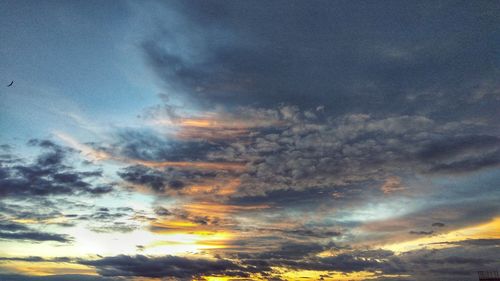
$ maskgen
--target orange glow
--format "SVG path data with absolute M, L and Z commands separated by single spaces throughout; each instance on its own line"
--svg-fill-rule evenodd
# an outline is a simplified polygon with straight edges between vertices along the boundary
M 221 112 L 209 112 L 197 117 L 187 117 L 160 119 L 153 120 L 152 123 L 156 125 L 170 127 L 176 130 L 174 137 L 182 139 L 205 139 L 209 140 L 224 139 L 231 139 L 243 137 L 251 132 L 252 128 L 262 127 L 275 125 L 279 125 L 279 121 L 272 118 L 264 118 L 256 119 L 254 115 L 252 118 L 244 119 L 238 116 Z
M 223 231 L 198 231 L 182 232 L 176 231 L 178 232 L 169 232 L 161 234 L 161 240 L 155 241 L 146 247 L 151 250 L 154 249 L 154 252 L 161 253 L 162 248 L 168 249 L 170 247 L 182 248 L 186 249 L 186 252 L 199 252 L 200 250 L 215 249 L 222 249 L 227 247 L 228 242 L 232 240 L 234 236 L 232 233 Z
M 399 177 L 391 176 L 390 178 L 389 176 L 381 187 L 381 190 L 386 194 L 392 193 L 400 191 L 405 190 L 404 186 L 402 185 L 401 180 Z
M 365 280 L 375 278 L 375 273 L 371 272 L 364 271 L 348 273 L 327 271 L 301 270 L 289 270 L 282 268 L 276 268 L 277 270 L 282 272 L 281 277 L 286 280 L 313 280 L 338 281 L 350 281 Z
M 173 229 L 186 228 L 199 226 L 196 223 L 188 221 L 166 221 L 164 222 L 158 223 L 154 223 L 151 225 L 158 227 L 168 228 Z

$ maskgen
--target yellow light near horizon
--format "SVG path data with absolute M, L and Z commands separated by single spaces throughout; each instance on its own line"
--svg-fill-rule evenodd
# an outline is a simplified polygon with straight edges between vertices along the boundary
M 240 278 L 232 276 L 204 276 L 194 280 L 199 281 L 230 281 L 245 280 L 249 280 L 251 279 L 245 278 Z M 262 278 L 254 277 L 253 276 L 251 280 L 264 280 Z
M 329 281 L 350 281 L 365 280 L 375 278 L 375 273 L 371 272 L 364 271 L 348 273 L 327 271 L 301 270 L 293 270 L 287 271 L 285 270 L 280 276 L 286 280 L 319 280 L 323 278 L 322 280 Z
M 4 271 L 13 272 L 29 275 L 42 276 L 60 274 L 76 274 L 93 275 L 97 275 L 96 271 L 92 268 L 84 265 L 70 263 L 52 262 L 37 262 L 15 261 L 9 261 L 11 262 L 4 263 L 0 265 L 0 270 Z
M 196 232 L 192 233 L 177 233 L 165 234 L 161 235 L 161 240 L 154 243 L 155 244 L 173 243 L 186 244 L 197 244 L 205 242 L 218 241 L 226 241 L 231 239 L 232 235 L 226 232 Z
M 486 223 L 474 226 L 470 226 L 434 236 L 419 238 L 414 240 L 382 246 L 382 248 L 399 253 L 418 249 L 426 247 L 435 248 L 443 248 L 452 246 L 443 242 L 454 242 L 463 241 L 469 239 L 496 239 L 500 238 L 500 217 L 497 217 Z
M 157 240 L 147 245 L 143 253 L 155 255 L 176 254 L 195 254 L 199 253 L 203 250 L 212 249 L 218 249 L 225 248 L 228 240 L 232 239 L 233 234 L 226 232 L 193 231 L 195 232 L 180 232 L 164 234 L 157 234 Z
M 167 228 L 178 229 L 176 228 L 195 227 L 199 225 L 195 223 L 190 221 L 165 221 L 167 222 L 158 223 L 154 223 L 153 226 L 165 227 Z M 160 230 L 158 231 L 154 231 L 161 233 L 162 231 Z M 165 232 L 171 232 L 167 230 L 166 230 Z

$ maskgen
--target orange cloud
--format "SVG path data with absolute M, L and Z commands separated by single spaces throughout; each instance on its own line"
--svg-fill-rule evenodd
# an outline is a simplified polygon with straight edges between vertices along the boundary
M 174 137 L 182 139 L 203 139 L 207 140 L 228 139 L 240 138 L 249 134 L 253 128 L 279 125 L 280 122 L 276 119 L 265 116 L 260 117 L 256 115 L 248 116 L 250 118 L 245 118 L 222 112 L 210 112 L 196 117 L 177 117 L 159 118 L 152 121 L 153 125 L 158 125 L 170 128 L 175 130 Z
M 381 190 L 386 194 L 388 194 L 400 191 L 405 190 L 405 187 L 402 185 L 401 180 L 399 177 L 394 176 L 389 176 L 381 187 Z

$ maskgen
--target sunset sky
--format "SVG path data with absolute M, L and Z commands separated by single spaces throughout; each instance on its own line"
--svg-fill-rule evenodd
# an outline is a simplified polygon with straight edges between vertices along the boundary
M 462 281 L 477 280 L 477 270 L 500 270 L 500 1 L 350 1 L 240 0 L 98 1 L 0 0 L 0 281 L 16 281 L 287 280 Z

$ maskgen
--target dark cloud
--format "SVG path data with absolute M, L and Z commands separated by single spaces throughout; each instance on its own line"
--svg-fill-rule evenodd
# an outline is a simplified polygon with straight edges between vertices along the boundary
M 421 150 L 418 155 L 422 160 L 434 163 L 430 170 L 432 172 L 463 172 L 472 171 L 483 168 L 496 166 L 500 164 L 500 138 L 488 135 L 462 135 L 464 136 L 448 137 L 432 141 Z
M 445 224 L 440 222 L 436 222 L 432 224 L 432 227 L 445 227 Z
M 37 262 L 70 262 L 74 261 L 70 258 L 66 257 L 59 257 L 48 259 L 37 256 L 30 256 L 28 257 L 0 257 L 0 260 L 5 261 L 18 261 Z
M 163 207 L 156 207 L 154 210 L 155 214 L 161 217 L 173 215 L 173 213 L 167 209 Z
M 248 276 L 253 273 L 261 274 L 267 276 L 273 272 L 272 266 L 285 267 L 295 269 L 352 272 L 381 270 L 385 273 L 400 273 L 405 272 L 404 266 L 398 261 L 390 251 L 355 251 L 350 254 L 340 254 L 329 257 L 317 257 L 316 254 L 324 251 L 341 249 L 334 244 L 296 243 L 291 242 L 283 244 L 277 249 L 260 253 L 250 253 L 240 252 L 233 256 L 239 260 L 238 265 L 228 260 L 209 260 L 168 256 L 162 257 L 132 256 L 122 256 L 108 257 L 97 260 L 80 260 L 79 263 L 95 267 L 102 276 L 127 276 L 160 277 L 192 278 L 203 275 L 215 275 L 219 274 L 231 276 Z
M 379 119 L 366 115 L 349 115 L 341 118 L 321 121 L 308 118 L 305 113 L 295 108 L 284 107 L 279 110 L 285 112 L 282 121 L 288 124 L 285 130 L 278 133 L 260 135 L 251 141 L 242 142 L 240 146 L 232 145 L 225 150 L 239 149 L 240 156 L 232 161 L 248 161 L 247 170 L 240 178 L 242 182 L 241 190 L 256 195 L 259 191 L 265 193 L 281 189 L 287 190 L 291 189 L 302 190 L 307 188 L 338 187 L 360 183 L 385 181 L 390 175 L 424 173 L 431 171 L 437 174 L 447 174 L 471 172 L 495 165 L 498 148 L 496 142 L 496 137 L 468 135 L 466 147 L 459 149 L 450 149 L 448 157 L 426 158 L 422 150 L 429 151 L 436 142 L 440 143 L 439 136 L 447 135 L 447 138 L 459 137 L 467 128 L 466 124 L 462 127 L 458 123 L 439 123 L 423 116 L 402 116 Z M 490 148 L 483 148 L 482 143 L 486 138 Z M 470 154 L 472 145 L 476 147 L 477 153 Z M 222 152 L 219 157 L 228 156 Z
M 403 264 L 394 261 L 384 260 L 379 260 L 365 257 L 361 258 L 348 254 L 339 254 L 339 255 L 330 257 L 320 258 L 310 261 L 296 263 L 292 261 L 285 263 L 300 268 L 310 270 L 317 270 L 334 271 L 347 272 L 370 271 L 375 271 L 380 270 L 387 274 L 402 273 L 407 272 Z
M 182 194 L 184 189 L 192 185 L 204 183 L 206 181 L 215 181 L 219 179 L 225 180 L 225 177 L 231 175 L 231 172 L 225 171 L 220 171 L 202 170 L 188 167 L 182 168 L 151 168 L 140 165 L 134 165 L 121 169 L 117 174 L 125 181 L 134 185 L 144 186 L 159 194 L 171 192 Z
M 30 229 L 26 226 L 22 224 L 17 223 L 8 221 L 1 221 L 0 224 L 0 230 L 5 231 L 14 232 L 19 231 L 23 231 L 28 230 Z
M 482 245 L 471 243 L 465 241 L 460 241 L 455 244 L 450 241 L 450 247 L 439 249 L 424 249 L 407 252 L 398 256 L 401 261 L 407 265 L 408 271 L 407 273 L 418 280 L 422 279 L 435 281 L 442 280 L 448 281 L 455 280 L 477 280 L 477 271 L 486 270 L 492 270 L 500 266 L 498 259 L 498 242 L 490 241 Z
M 280 230 L 283 234 L 288 235 L 301 237 L 314 238 L 329 238 L 341 236 L 341 232 L 321 229 L 310 228 L 306 228 L 304 229 L 296 229 L 284 230 Z
M 455 157 L 457 155 L 462 155 L 466 153 L 476 153 L 493 149 L 497 149 L 500 145 L 500 138 L 494 136 L 484 135 L 467 135 L 463 136 L 459 136 L 451 138 L 450 137 L 433 141 L 419 152 L 420 157 L 426 160 L 447 159 Z
M 219 217 L 212 215 L 199 215 L 191 213 L 187 210 L 176 208 L 169 210 L 163 207 L 159 206 L 154 208 L 155 214 L 159 217 L 154 219 L 160 222 L 164 222 L 170 220 L 174 220 L 188 221 L 198 225 L 208 225 L 215 226 L 220 224 L 221 222 Z M 151 225 L 149 229 L 152 231 L 156 231 L 169 230 L 173 228 L 169 226 Z
M 477 156 L 461 160 L 456 161 L 449 163 L 444 163 L 438 164 L 431 168 L 430 172 L 447 173 L 463 173 L 477 170 L 485 168 L 489 168 L 496 167 L 500 165 L 500 150 L 498 150 L 490 154 Z
M 0 232 L 0 239 L 13 240 L 19 240 L 39 242 L 48 241 L 52 241 L 64 243 L 70 242 L 72 240 L 66 235 L 62 234 L 48 233 L 44 232 L 28 231 L 24 231 L 20 232 Z
M 130 166 L 125 168 L 117 174 L 121 177 L 121 178 L 128 182 L 139 185 L 143 185 L 150 188 L 154 191 L 160 193 L 164 192 L 166 188 L 168 188 L 169 177 L 164 173 L 155 169 L 154 169 L 139 165 L 134 166 Z
M 67 243 L 72 241 L 71 237 L 65 234 L 49 233 L 41 231 L 36 230 L 23 224 L 5 220 L 0 220 L 0 239 L 11 240 L 27 241 L 32 242 L 55 241 L 56 242 Z
M 19 161 L 5 165 L 0 166 L 0 195 L 7 197 L 20 197 L 81 194 L 98 195 L 111 192 L 113 188 L 108 185 L 92 184 L 91 181 L 101 177 L 101 171 L 79 171 L 68 165 L 67 161 L 68 156 L 74 150 L 60 146 L 48 140 L 31 140 L 29 144 L 43 148 L 43 152 L 38 155 L 35 160 L 30 163 L 26 163 Z
M 311 5 L 295 1 L 277 1 L 263 5 L 257 2 L 207 1 L 201 3 L 180 1 L 167 3 L 165 9 L 177 17 L 177 26 L 165 24 L 158 18 L 159 30 L 155 36 L 146 39 L 142 46 L 147 62 L 166 86 L 202 104 L 222 104 L 227 106 L 249 104 L 265 107 L 273 107 L 283 102 L 309 109 L 323 104 L 333 114 L 344 114 L 348 112 L 366 112 L 408 114 L 419 112 L 429 112 L 436 116 L 447 118 L 481 113 L 484 117 L 493 114 L 498 102 L 487 86 L 498 74 L 495 47 L 495 30 L 498 20 L 495 15 L 500 9 L 496 3 L 486 1 L 457 3 L 453 1 L 421 2 L 409 5 L 390 1 L 385 4 L 319 1 Z
M 219 149 L 219 145 L 203 140 L 185 141 L 180 141 L 173 139 L 167 139 L 163 136 L 153 131 L 135 130 L 126 130 L 118 133 L 116 137 L 117 141 L 112 147 L 106 149 L 111 151 L 115 154 L 134 159 L 152 161 L 202 161 L 206 159 L 206 154 Z
M 210 142 L 185 141 L 186 149 L 177 146 L 178 140 L 174 141 L 175 145 L 169 148 L 170 144 L 154 142 L 144 146 L 148 153 L 123 153 L 129 156 L 158 161 L 193 161 L 245 163 L 245 170 L 240 173 L 228 173 L 221 171 L 203 171 L 186 168 L 154 169 L 138 166 L 132 166 L 122 170 L 119 175 L 128 182 L 147 186 L 160 193 L 170 190 L 179 190 L 211 178 L 237 177 L 241 182 L 238 195 L 259 196 L 277 190 L 303 190 L 311 188 L 349 190 L 346 186 L 379 184 L 396 175 L 411 175 L 416 173 L 451 174 L 469 173 L 496 166 L 500 155 L 500 143 L 498 137 L 491 135 L 477 134 L 478 127 L 468 121 L 440 122 L 421 115 L 404 115 L 378 118 L 367 114 L 348 114 L 334 119 L 319 111 L 302 110 L 293 106 L 280 106 L 272 109 L 241 107 L 237 109 L 241 116 L 251 116 L 267 126 L 254 127 L 242 138 Z M 139 134 L 134 138 L 121 140 L 121 146 L 127 147 L 129 142 L 150 142 L 149 137 Z M 405 190 L 401 179 L 399 191 Z M 339 191 L 339 196 L 347 195 Z M 228 113 L 220 113 L 222 117 Z
M 437 244 L 449 244 L 461 246 L 500 246 L 500 239 L 467 239 L 465 240 L 453 242 L 441 242 Z
M 419 280 L 423 278 L 434 281 L 443 280 L 467 280 L 475 277 L 477 270 L 492 269 L 499 265 L 497 254 L 498 241 L 489 241 L 485 243 L 469 243 L 461 241 L 456 244 L 450 243 L 455 246 L 439 249 L 425 249 L 410 251 L 400 254 L 385 250 L 356 250 L 349 247 L 339 247 L 335 245 L 305 244 L 291 244 L 261 253 L 255 254 L 243 253 L 236 255 L 243 264 L 251 265 L 256 272 L 267 272 L 274 266 L 280 266 L 294 269 L 348 272 L 357 272 L 361 271 L 378 272 L 381 277 L 375 280 Z M 319 257 L 315 254 L 325 251 L 331 251 L 331 255 Z M 400 278 L 392 279 L 386 275 L 404 275 Z M 340 248 L 343 252 L 337 252 Z
M 395 256 L 393 252 L 381 250 L 375 250 L 361 251 L 349 249 L 349 247 L 340 247 L 332 243 L 323 244 L 313 243 L 296 243 L 288 241 L 283 243 L 280 247 L 273 250 L 268 250 L 257 254 L 245 253 L 241 253 L 236 255 L 243 264 L 253 265 L 256 272 L 272 272 L 271 267 L 283 267 L 297 270 L 338 271 L 348 273 L 363 271 L 381 271 L 386 274 L 398 274 L 407 272 L 403 263 Z M 316 255 L 322 252 L 326 253 L 330 251 L 330 255 L 319 257 Z M 341 249 L 345 252 L 336 252 Z
M 0 215 L 0 239 L 9 240 L 15 240 L 33 242 L 54 241 L 64 243 L 72 242 L 72 238 L 69 236 L 64 234 L 50 233 L 38 230 L 31 227 L 27 225 L 8 220 L 2 219 L 3 215 Z M 61 226 L 66 226 L 64 225 L 58 224 Z
M 288 241 L 284 241 L 276 249 L 253 255 L 254 258 L 265 260 L 278 259 L 288 259 L 286 260 L 302 259 L 308 256 L 316 254 L 337 247 L 334 243 L 320 244 L 315 242 L 303 243 L 294 242 Z
M 92 266 L 96 268 L 99 274 L 106 276 L 130 276 L 153 277 L 159 278 L 164 277 L 187 278 L 193 278 L 197 276 L 204 275 L 225 274 L 230 275 L 235 272 L 237 273 L 243 268 L 238 265 L 228 260 L 221 260 L 195 259 L 173 256 L 155 257 L 151 257 L 139 255 L 135 256 L 131 256 L 119 255 L 121 256 L 107 257 L 97 260 L 83 260 L 79 262 L 82 264 Z
M 409 234 L 418 235 L 431 235 L 435 232 L 433 231 L 410 231 Z

